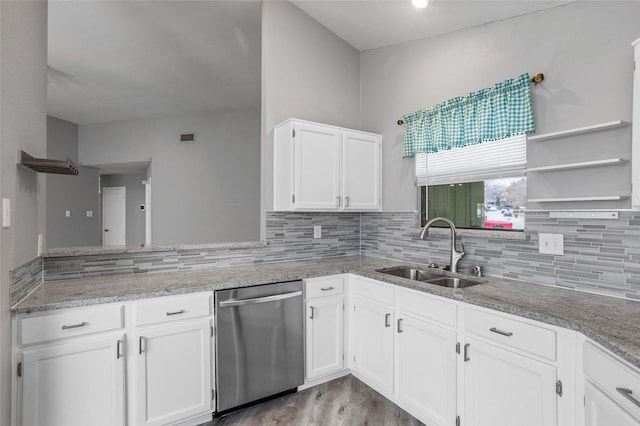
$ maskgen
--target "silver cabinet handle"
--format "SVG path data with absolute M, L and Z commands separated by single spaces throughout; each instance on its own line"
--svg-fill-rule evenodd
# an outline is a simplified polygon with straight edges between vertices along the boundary
M 310 306 L 311 312 L 309 317 L 310 319 L 314 319 L 314 307 L 312 306 Z
M 321 288 L 321 291 L 329 291 L 334 289 L 335 288 L 331 286 L 329 287 Z
M 348 196 L 344 197 L 345 199 L 345 207 L 349 207 L 349 205 L 350 201 Z
M 219 302 L 219 307 L 230 307 L 247 305 L 274 301 L 281 300 L 298 296 L 302 296 L 302 291 L 293 291 L 295 292 L 290 292 L 279 294 L 261 297 L 256 298 L 238 299 L 232 299 L 225 301 Z
M 143 343 L 144 337 L 140 336 L 139 339 L 139 354 L 142 354 L 143 350 Z
M 336 207 L 340 207 L 341 203 L 341 198 L 342 197 L 338 196 L 336 198 Z
M 68 325 L 62 325 L 61 329 L 64 330 L 78 328 L 83 327 L 87 325 L 87 322 L 82 322 L 78 324 Z
M 401 318 L 397 320 L 397 331 L 398 333 L 402 333 L 403 331 L 402 327 L 402 323 L 403 319 Z
M 390 315 L 392 314 L 388 313 L 386 314 L 385 315 L 385 327 L 390 327 Z
M 166 312 L 167 317 L 168 316 L 177 315 L 185 313 L 185 310 L 183 309 L 179 311 L 170 312 Z
M 617 386 L 616 391 L 623 395 L 625 398 L 632 402 L 635 406 L 640 407 L 640 401 L 639 401 L 632 396 L 632 390 L 625 388 L 618 387 Z
M 491 332 L 499 334 L 505 336 L 509 337 L 513 335 L 513 333 L 500 330 L 494 327 L 493 326 L 490 330 Z
M 118 340 L 117 343 L 117 354 L 116 359 L 120 359 L 123 355 L 121 350 L 123 341 L 122 340 Z
M 464 345 L 464 362 L 466 362 L 470 360 L 469 354 L 469 350 L 470 344 L 468 344 L 468 343 Z

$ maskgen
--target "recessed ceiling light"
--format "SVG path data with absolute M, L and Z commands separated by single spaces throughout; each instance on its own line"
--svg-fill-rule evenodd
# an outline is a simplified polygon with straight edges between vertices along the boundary
M 412 4 L 417 8 L 425 8 L 428 4 L 428 0 L 412 0 Z

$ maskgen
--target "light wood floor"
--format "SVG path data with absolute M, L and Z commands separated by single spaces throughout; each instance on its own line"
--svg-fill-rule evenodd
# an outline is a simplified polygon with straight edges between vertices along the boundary
M 277 425 L 332 426 L 336 425 L 353 426 L 357 425 L 378 426 L 406 425 L 424 426 L 422 423 L 354 377 L 349 375 L 321 385 L 243 409 L 200 426 L 256 426 Z

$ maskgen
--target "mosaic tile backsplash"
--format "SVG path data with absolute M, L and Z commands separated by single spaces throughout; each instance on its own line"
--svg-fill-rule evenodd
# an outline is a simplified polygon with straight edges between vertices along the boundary
M 393 258 L 410 262 L 447 264 L 450 240 L 447 235 L 430 235 L 427 240 L 419 240 L 417 218 L 416 212 L 326 213 L 270 212 L 267 216 L 267 245 L 262 247 L 178 250 L 147 253 L 132 253 L 43 259 L 44 279 L 50 281 L 62 279 L 196 269 L 214 267 L 356 255 Z M 618 220 L 552 219 L 547 212 L 527 212 L 525 240 L 463 235 L 458 241 L 464 242 L 466 254 L 460 266 L 481 265 L 485 268 L 485 274 L 632 299 L 640 299 L 640 212 L 620 212 Z M 559 256 L 538 253 L 538 232 L 564 234 L 565 255 Z M 39 268 L 31 263 L 30 274 L 23 272 L 16 275 L 11 295 L 22 295 L 29 286 L 24 282 L 33 282 L 33 272 Z M 322 239 L 313 239 L 313 225 L 322 225 Z
M 42 258 L 39 257 L 11 271 L 12 282 L 10 294 L 10 301 L 12 307 L 33 291 L 43 280 L 43 263 Z
M 490 275 L 631 299 L 640 299 L 640 212 L 620 212 L 618 220 L 576 219 L 551 219 L 548 212 L 527 212 L 525 240 L 515 240 L 464 236 L 457 241 L 464 243 L 466 254 L 460 263 L 461 267 L 476 265 L 484 266 L 486 275 Z M 418 238 L 415 213 L 363 213 L 361 219 L 361 253 L 368 256 L 385 257 L 414 262 L 448 264 L 449 258 L 450 237 L 446 235 L 434 235 L 423 241 Z M 538 254 L 538 233 L 562 233 L 564 237 L 564 256 Z
M 290 213 L 272 212 L 267 214 L 267 246 L 258 248 L 192 249 L 155 252 L 48 258 L 44 260 L 44 280 L 49 281 L 66 279 L 168 271 L 188 270 L 259 263 L 324 258 L 360 254 L 360 213 Z M 320 225 L 322 229 L 322 239 L 313 239 L 313 225 Z

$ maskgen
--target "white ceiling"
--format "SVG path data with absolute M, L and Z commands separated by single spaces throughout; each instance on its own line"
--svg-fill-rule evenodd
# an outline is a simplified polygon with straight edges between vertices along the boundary
M 360 51 L 436 36 L 496 21 L 526 14 L 573 2 L 578 0 L 549 1 L 545 0 L 437 0 L 433 6 L 423 9 L 413 7 L 410 0 L 299 0 L 292 3 Z
M 193 111 L 254 107 L 260 107 L 261 7 L 260 1 L 55 1 L 49 1 L 48 44 L 48 114 L 80 124 L 156 116 L 184 114 Z
M 227 1 L 75 1 L 49 0 L 48 114 L 79 124 L 86 124 L 148 117 L 177 115 L 196 111 L 237 108 L 258 108 L 260 104 L 261 8 L 260 1 L 235 0 Z M 415 9 L 408 0 L 319 0 L 290 1 L 300 9 L 361 51 L 438 35 L 567 3 L 572 1 L 480 1 L 439 0 L 432 8 Z

